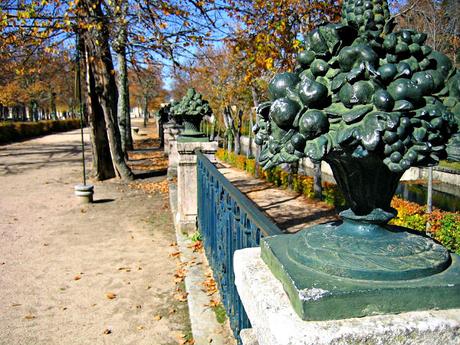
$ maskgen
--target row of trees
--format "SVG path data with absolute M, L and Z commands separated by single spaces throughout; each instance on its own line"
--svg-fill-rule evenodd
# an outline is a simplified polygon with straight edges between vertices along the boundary
M 295 0 L 265 1 L 260 0 L 244 1 L 235 0 L 230 3 L 240 11 L 230 11 L 229 15 L 236 19 L 234 29 L 221 45 L 201 50 L 190 62 L 187 67 L 175 73 L 174 98 L 178 97 L 186 88 L 193 86 L 209 100 L 213 109 L 218 116 L 219 124 L 227 133 L 232 132 L 231 128 L 224 128 L 231 124 L 238 124 L 241 110 L 243 111 L 242 120 L 246 123 L 251 123 L 251 116 L 259 101 L 267 98 L 265 91 L 271 78 L 279 71 L 292 71 L 295 66 L 294 55 L 302 49 L 302 34 L 324 21 L 336 22 L 340 19 L 340 1 L 299 1 Z M 399 1 L 395 0 L 390 2 L 399 29 L 415 29 L 428 34 L 428 44 L 450 56 L 455 63 L 460 64 L 460 8 L 456 0 L 419 0 Z M 234 114 L 232 121 L 227 120 L 229 112 Z M 238 133 L 230 133 L 234 138 L 238 138 Z M 239 147 L 237 142 L 234 147 L 237 152 Z M 237 131 L 239 125 L 235 125 L 233 131 Z M 227 110 L 234 108 L 233 113 Z
M 205 2 L 191 0 L 185 1 L 75 0 L 5 0 L 0 4 L 0 52 L 3 60 L 9 64 L 10 75 L 1 81 L 2 90 L 19 85 L 28 94 L 21 97 L 11 91 L 9 97 L 1 100 L 2 106 L 9 107 L 20 105 L 26 108 L 35 103 L 43 106 L 47 99 L 51 99 L 50 112 L 56 113 L 57 83 L 47 77 L 43 87 L 52 97 L 47 97 L 33 91 L 34 86 L 24 82 L 26 76 L 37 77 L 37 68 L 42 65 L 44 53 L 49 52 L 55 58 L 64 62 L 57 53 L 66 50 L 77 50 L 78 54 L 72 66 L 65 72 L 53 63 L 49 64 L 52 73 L 66 86 L 72 85 L 74 79 L 82 80 L 84 88 L 79 93 L 84 99 L 90 124 L 93 155 L 93 173 L 97 179 L 107 179 L 116 176 L 126 179 L 132 179 L 133 175 L 126 163 L 126 151 L 132 148 L 130 125 L 130 101 L 134 99 L 143 105 L 144 111 L 161 95 L 161 81 L 159 61 L 166 58 L 176 65 L 181 56 L 191 52 L 191 43 L 203 44 L 204 37 L 212 38 L 209 28 L 215 25 L 216 17 L 212 14 L 218 6 L 213 1 Z M 73 98 L 60 92 L 58 98 L 68 100 Z M 129 75 L 133 81 L 131 89 L 133 96 L 129 95 Z M 32 62 L 32 68 L 27 69 L 28 63 L 36 57 L 40 59 Z M 72 68 L 79 74 L 72 76 Z M 73 88 L 75 95 L 78 88 Z
M 130 126 L 130 106 L 138 105 L 146 115 L 151 108 L 170 98 L 180 99 L 186 89 L 193 86 L 209 100 L 220 125 L 237 137 L 242 120 L 251 123 L 254 109 L 266 96 L 267 83 L 277 71 L 294 69 L 294 54 L 302 49 L 302 35 L 323 21 L 337 21 L 340 17 L 340 0 L 155 0 L 3 0 L 0 6 L 0 61 L 6 70 L 0 77 L 0 104 L 4 107 L 21 106 L 29 116 L 37 109 L 48 117 L 62 110 L 73 112 L 78 104 L 74 84 L 77 68 L 75 50 L 79 52 L 81 67 L 82 93 L 91 127 L 93 155 L 93 171 L 97 179 L 105 179 L 115 176 L 130 179 L 132 174 L 125 162 L 126 153 L 132 146 Z M 455 0 L 410 0 L 406 2 L 393 1 L 395 15 L 401 28 L 410 27 L 429 32 L 431 44 L 457 58 L 459 45 L 458 22 L 458 7 Z M 163 88 L 163 65 L 167 65 L 174 80 L 173 90 L 167 95 Z

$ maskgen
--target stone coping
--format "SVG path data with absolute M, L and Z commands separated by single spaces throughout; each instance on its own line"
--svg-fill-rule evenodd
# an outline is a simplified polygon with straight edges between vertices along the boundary
M 260 248 L 250 248 L 236 251 L 234 257 L 235 282 L 241 299 L 253 327 L 253 332 L 257 338 L 260 345 L 324 345 L 328 344 L 399 345 L 458 345 L 460 341 L 460 309 L 438 310 L 402 313 L 395 315 L 384 315 L 329 321 L 303 321 L 295 313 L 281 284 L 272 274 L 260 257 Z

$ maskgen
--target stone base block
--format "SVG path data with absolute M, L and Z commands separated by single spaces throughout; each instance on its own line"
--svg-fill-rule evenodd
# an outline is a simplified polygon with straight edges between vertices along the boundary
M 413 311 L 460 308 L 460 256 L 453 254 L 448 254 L 445 249 L 433 243 L 434 248 L 442 251 L 441 255 L 433 250 L 424 252 L 424 245 L 431 250 L 432 240 L 418 235 L 413 235 L 403 231 L 397 232 L 386 231 L 383 235 L 371 237 L 356 235 L 345 237 L 344 230 L 338 231 L 334 223 L 326 223 L 309 228 L 292 235 L 282 235 L 263 238 L 261 242 L 261 256 L 275 277 L 281 281 L 294 309 L 303 320 L 320 321 Z M 438 264 L 439 256 L 439 273 L 431 274 L 431 266 Z M 403 248 L 413 248 L 414 254 Z M 444 262 L 449 265 L 444 270 Z M 408 241 L 403 243 L 400 237 Z M 388 242 L 395 238 L 395 242 Z M 430 273 L 425 276 L 426 270 Z
M 438 310 L 402 313 L 395 315 L 381 315 L 339 320 L 321 321 L 304 321 L 295 313 L 281 284 L 274 276 L 260 257 L 260 247 L 236 251 L 234 257 L 235 282 L 239 294 L 252 325 L 254 333 L 257 338 L 259 345 L 324 345 L 328 344 L 379 345 L 458 345 L 460 341 L 460 309 Z
M 92 185 L 80 185 L 82 184 L 74 186 L 74 190 L 75 194 L 78 198 L 79 202 L 83 204 L 88 204 L 93 202 L 94 186 Z
M 247 328 L 249 329 L 242 329 L 240 332 L 240 337 L 242 344 L 243 345 L 259 345 L 259 344 L 252 328 Z

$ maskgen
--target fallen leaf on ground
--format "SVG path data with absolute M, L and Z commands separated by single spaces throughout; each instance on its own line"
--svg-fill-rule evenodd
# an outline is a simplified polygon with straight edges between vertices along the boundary
M 158 182 L 153 182 L 131 183 L 130 186 L 132 188 L 142 190 L 147 193 L 168 194 L 169 190 L 169 187 L 168 182 L 165 178 L 165 180 Z M 141 170 L 151 170 L 151 167 L 150 167 L 146 169 L 138 169 Z M 137 169 L 141 166 L 136 166 L 136 170 Z
M 107 334 L 105 335 L 110 334 L 112 333 L 112 330 L 107 328 L 107 329 L 104 330 L 103 334 Z
M 194 251 L 192 252 L 198 252 L 202 251 L 203 247 L 202 241 L 196 241 L 194 242 L 190 245 L 187 247 L 190 248 Z
M 118 296 L 116 294 L 112 292 L 108 292 L 107 294 L 106 292 L 106 297 L 109 299 L 114 299 Z
M 171 252 L 170 257 L 172 257 L 176 258 L 180 256 L 180 251 L 177 251 L 172 253 Z
M 206 293 L 210 296 L 217 292 L 217 285 L 215 281 L 212 277 L 210 277 L 206 279 L 202 284 L 205 288 Z
M 177 270 L 176 271 L 174 275 L 175 279 L 174 280 L 176 284 L 181 282 L 184 281 L 185 277 L 186 277 L 186 273 L 187 273 L 185 269 L 182 268 Z
M 36 317 L 36 316 L 29 314 L 30 315 L 26 315 L 24 318 L 24 319 L 29 320 L 35 319 Z
M 160 315 L 156 315 L 152 318 L 156 321 L 158 321 L 162 319 L 162 316 Z
M 80 280 L 81 278 L 81 276 L 80 275 L 77 275 L 72 279 L 76 280 Z
M 174 295 L 174 298 L 179 301 L 182 302 L 188 301 L 187 300 L 187 295 L 189 295 L 185 292 L 183 293 L 178 293 Z
M 221 302 L 213 299 L 211 299 L 209 303 L 205 305 L 205 306 L 213 308 L 217 307 L 221 305 Z

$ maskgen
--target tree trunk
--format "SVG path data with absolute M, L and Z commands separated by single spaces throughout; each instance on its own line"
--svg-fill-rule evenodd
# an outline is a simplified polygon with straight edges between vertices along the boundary
M 241 137 L 242 119 L 243 111 L 241 110 L 239 110 L 237 115 L 238 123 L 235 127 L 234 131 L 235 133 L 235 154 L 240 155 L 241 153 Z
M 288 183 L 288 187 L 291 189 L 293 189 L 294 174 L 295 175 L 299 174 L 298 173 L 299 165 L 299 161 L 295 161 L 295 162 L 289 164 L 289 168 Z
M 259 161 L 261 149 L 260 145 L 256 145 L 255 160 L 255 177 L 258 178 L 259 176 L 260 165 Z M 252 84 L 251 89 L 251 90 L 253 101 L 253 102 L 255 109 L 257 109 L 259 105 L 259 103 L 256 89 Z M 257 120 L 257 115 L 256 117 L 256 122 Z
M 128 37 L 126 19 L 127 3 L 123 2 L 121 5 L 121 10 L 122 12 L 118 19 L 119 23 L 119 30 L 114 45 L 114 49 L 116 53 L 119 67 L 118 81 L 119 95 L 118 103 L 119 125 L 122 149 L 127 158 L 127 150 L 133 150 L 133 141 L 131 131 L 131 129 L 129 95 L 128 74 L 127 69 L 126 48 Z
M 50 91 L 50 115 L 52 120 L 57 120 L 56 100 L 56 93 L 52 91 Z
M 85 54 L 86 89 L 87 89 L 86 95 L 88 107 L 87 107 L 89 123 L 90 125 L 92 156 L 92 174 L 95 179 L 100 180 L 104 180 L 112 178 L 116 176 L 110 153 L 109 143 L 106 130 L 106 126 L 102 108 L 101 107 L 97 96 L 95 92 L 95 85 L 94 74 L 92 70 L 91 65 L 87 63 L 89 57 Z
M 322 178 L 321 163 L 314 163 L 314 185 L 313 183 L 314 194 L 315 198 L 322 200 Z
M 87 93 L 92 93 L 96 96 L 94 100 L 98 103 L 103 113 L 113 166 L 114 166 L 116 175 L 126 180 L 133 180 L 133 175 L 125 160 L 121 146 L 120 134 L 118 126 L 117 113 L 117 107 L 118 93 L 114 76 L 114 69 L 109 44 L 109 37 L 107 25 L 102 11 L 100 2 L 93 3 L 93 1 L 87 0 L 78 2 L 83 9 L 84 18 L 95 21 L 93 24 L 97 24 L 101 29 L 95 29 L 85 30 L 82 36 L 87 56 L 87 62 L 93 75 L 94 79 L 93 89 L 89 89 Z
M 147 96 L 144 96 L 143 114 L 143 126 L 144 128 L 147 127 L 148 117 L 148 100 Z
M 247 156 L 248 158 L 253 156 L 252 143 L 253 145 L 253 136 L 252 129 L 254 124 L 253 119 L 253 114 L 251 110 L 249 113 L 249 125 L 248 138 L 249 136 L 248 145 Z
M 231 110 L 229 106 L 225 106 L 223 116 L 224 120 L 224 124 L 226 128 L 225 136 L 226 138 L 227 146 L 227 150 L 229 153 L 233 151 L 234 147 L 234 121 L 231 115 Z

